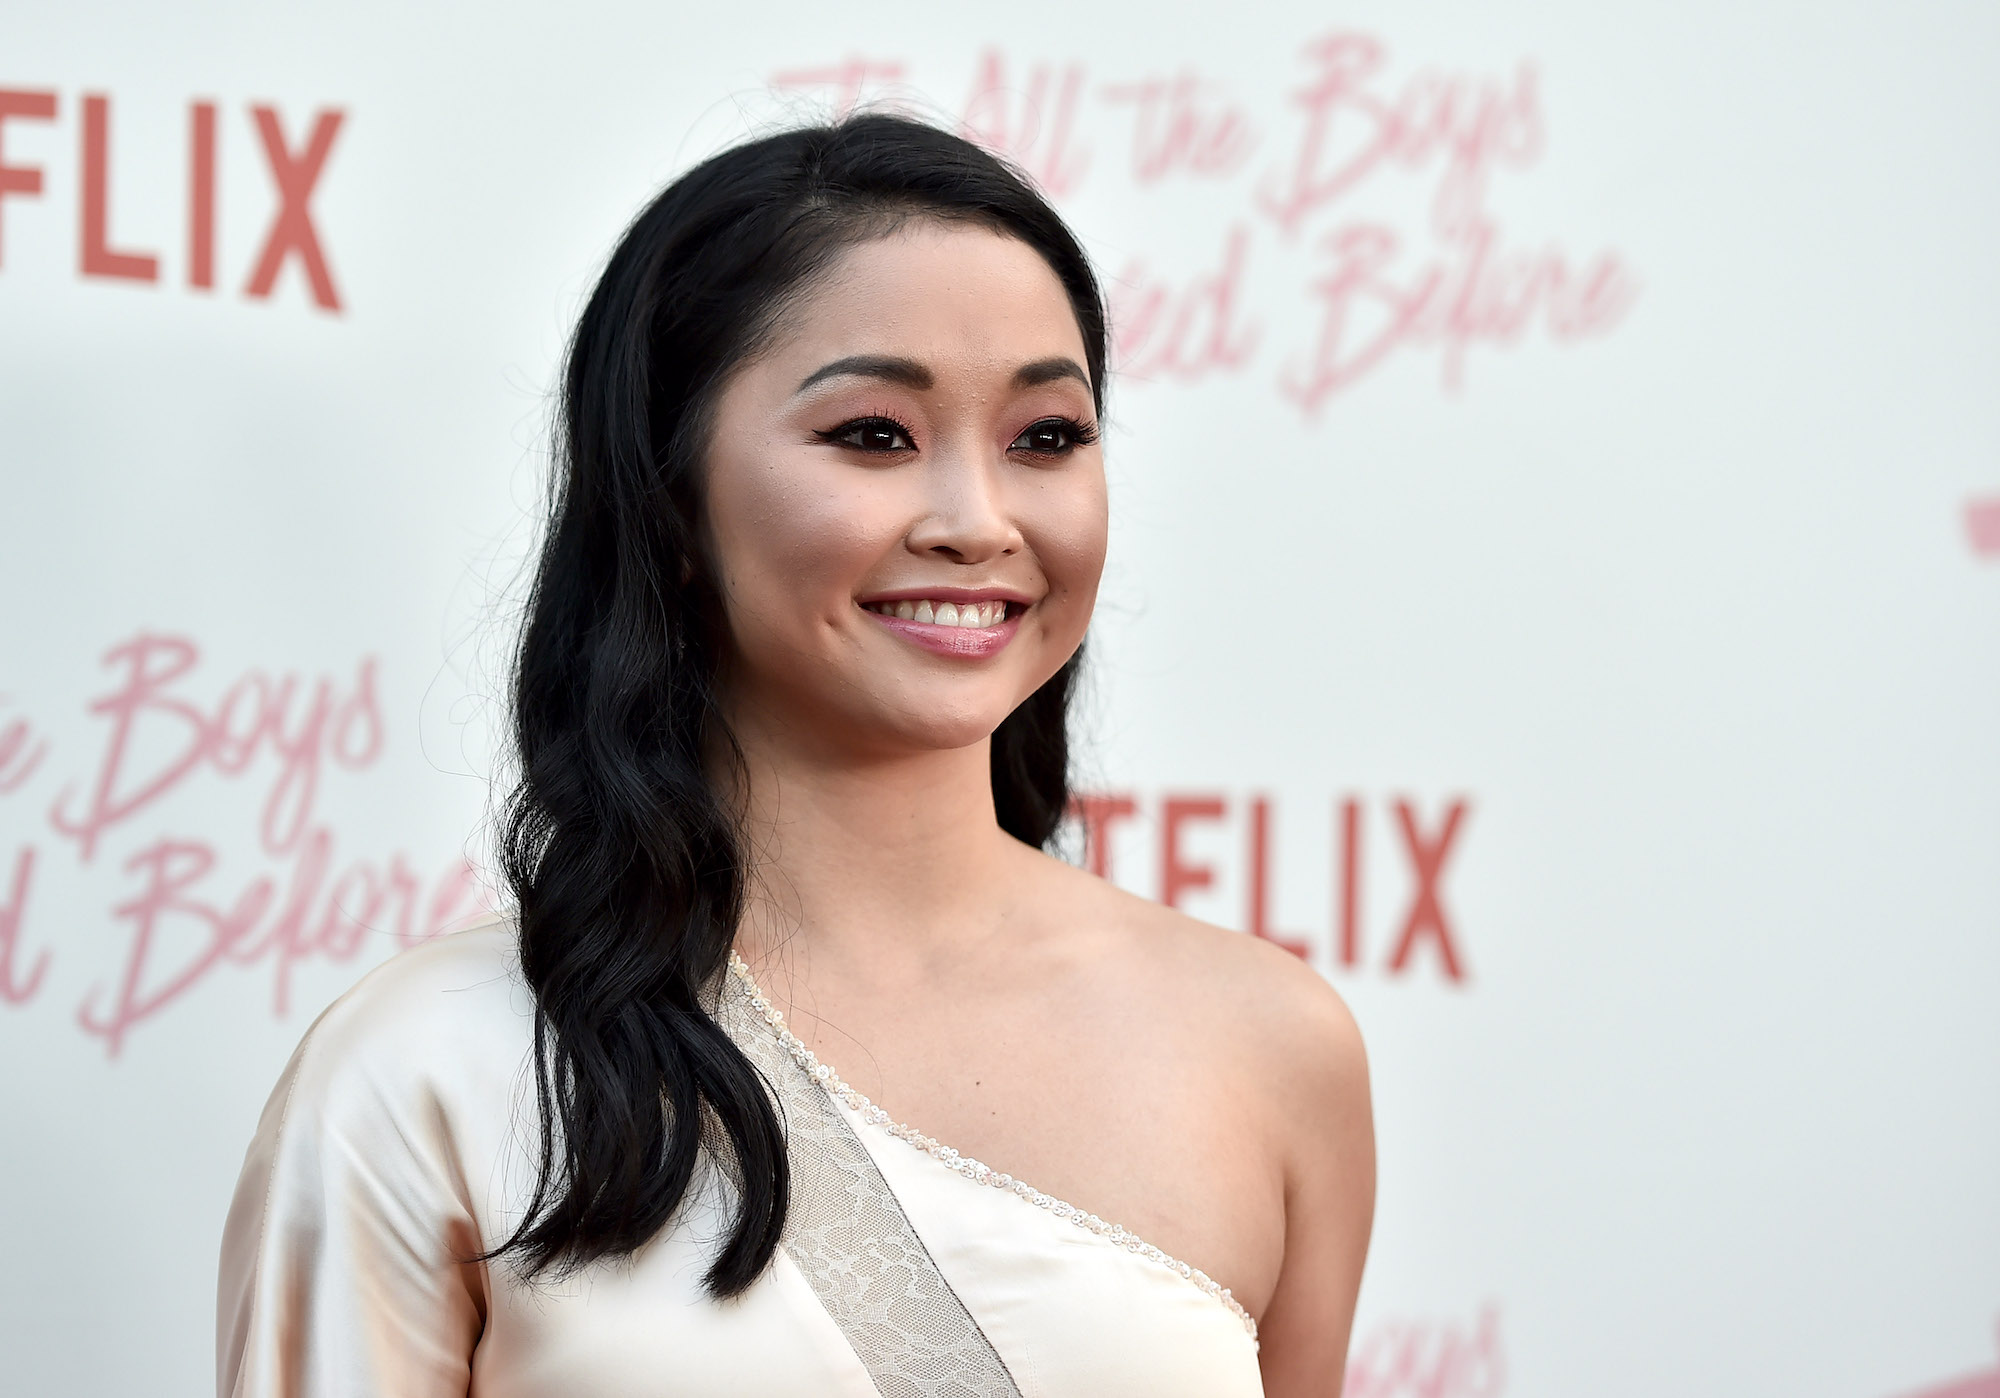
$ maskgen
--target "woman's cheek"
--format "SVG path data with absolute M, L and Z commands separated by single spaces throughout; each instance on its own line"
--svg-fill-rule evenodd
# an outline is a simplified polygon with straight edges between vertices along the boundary
M 865 491 L 812 483 L 811 462 L 775 462 L 738 484 L 732 515 L 741 524 L 728 538 L 725 570 L 735 597 L 778 621 L 789 620 L 801 626 L 844 610 L 883 548 L 881 512 Z
M 897 549 L 907 524 L 886 507 L 881 492 L 849 486 L 796 500 L 770 535 L 780 570 L 799 576 L 809 584 L 809 594 L 797 598 L 801 610 L 828 615 L 844 612 L 875 571 Z
M 1100 472 L 1077 480 L 1072 490 L 1052 491 L 1040 504 L 1029 536 L 1053 595 L 1058 595 L 1065 612 L 1074 614 L 1069 624 L 1079 639 L 1087 624 L 1104 566 L 1108 543 L 1108 511 Z

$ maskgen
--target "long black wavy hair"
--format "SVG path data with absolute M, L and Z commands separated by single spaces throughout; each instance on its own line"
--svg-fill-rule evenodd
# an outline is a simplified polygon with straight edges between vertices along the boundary
M 841 251 L 920 217 L 973 223 L 1021 240 L 1042 255 L 1064 285 L 1082 335 L 1095 399 L 1102 410 L 1107 336 L 1099 288 L 1079 243 L 1047 202 L 1003 161 L 956 135 L 897 115 L 870 114 L 754 139 L 707 160 L 670 184 L 628 227 L 588 301 L 567 351 L 546 526 L 514 665 L 511 696 L 519 780 L 501 815 L 500 865 L 518 906 L 521 966 L 535 999 L 535 1067 L 541 1134 L 538 1181 L 517 1231 L 486 1256 L 509 1258 L 528 1277 L 630 1254 L 661 1230 L 686 1196 L 704 1152 L 727 1171 L 739 1203 L 704 1281 L 714 1296 L 739 1294 L 766 1268 L 780 1239 L 790 1191 L 782 1126 L 757 1072 L 706 1011 L 744 911 L 747 860 L 728 791 L 741 757 L 719 707 L 718 674 L 728 640 L 717 583 L 704 547 L 702 469 L 717 396 L 731 373 L 766 342 L 785 306 L 827 272 Z M 1028 845 L 1047 846 L 1064 814 L 1068 788 L 1067 712 L 1081 652 L 1006 718 L 991 740 L 991 774 L 999 825 Z

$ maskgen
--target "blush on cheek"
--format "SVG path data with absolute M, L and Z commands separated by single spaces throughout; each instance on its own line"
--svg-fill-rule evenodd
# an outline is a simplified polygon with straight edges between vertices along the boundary
M 1081 642 L 1093 609 L 1107 552 L 1108 522 L 1101 475 L 1076 482 L 1080 489 L 1063 492 L 1060 499 L 1046 502 L 1051 507 L 1036 511 L 1033 530 L 1023 532 L 1040 565 L 1049 590 L 1043 605 L 1052 640 Z
M 849 481 L 827 471 L 823 447 L 768 443 L 749 460 L 719 451 L 712 462 L 708 511 L 718 570 L 746 625 L 772 626 L 802 636 L 822 619 L 842 613 L 868 575 L 899 542 L 904 523 L 872 479 L 861 475 Z

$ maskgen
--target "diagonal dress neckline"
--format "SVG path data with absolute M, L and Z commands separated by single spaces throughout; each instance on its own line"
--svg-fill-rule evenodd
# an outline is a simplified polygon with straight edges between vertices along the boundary
M 971 1182 L 1003 1190 L 1130 1253 L 1174 1272 L 1231 1311 L 1255 1342 L 1257 1322 L 1229 1291 L 1200 1270 L 1171 1256 L 1127 1230 L 1034 1188 L 1027 1182 L 992 1168 L 895 1119 L 850 1085 L 789 1029 L 782 1013 L 762 990 L 745 961 L 732 949 L 727 967 L 748 992 L 751 1009 L 766 1023 L 791 1057 L 830 1097 L 858 1115 L 865 1124 L 878 1127 Z

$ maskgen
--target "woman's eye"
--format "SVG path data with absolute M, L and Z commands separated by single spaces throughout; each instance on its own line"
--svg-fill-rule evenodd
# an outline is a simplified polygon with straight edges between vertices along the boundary
M 1039 455 L 1063 455 L 1079 445 L 1095 440 L 1095 433 L 1081 424 L 1064 418 L 1051 418 L 1038 421 L 1026 427 L 1015 440 L 1010 449 L 1030 452 Z
M 892 420 L 881 418 L 866 418 L 853 421 L 819 435 L 825 440 L 869 452 L 890 452 L 914 449 L 906 430 Z

